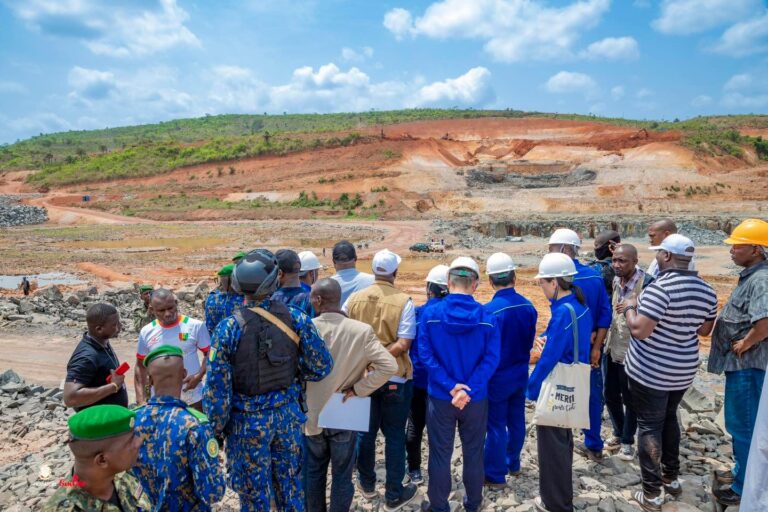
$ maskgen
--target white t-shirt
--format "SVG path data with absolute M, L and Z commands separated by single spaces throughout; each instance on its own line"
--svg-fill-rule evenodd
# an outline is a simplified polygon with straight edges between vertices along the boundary
M 188 375 L 200 372 L 200 362 L 197 351 L 208 352 L 210 345 L 210 337 L 204 322 L 180 314 L 176 323 L 171 326 L 165 327 L 155 320 L 143 327 L 139 333 L 137 359 L 142 361 L 149 352 L 162 345 L 173 345 L 183 350 L 184 366 Z M 202 400 L 202 391 L 203 385 L 202 380 L 195 389 L 183 392 L 181 398 L 190 405 Z

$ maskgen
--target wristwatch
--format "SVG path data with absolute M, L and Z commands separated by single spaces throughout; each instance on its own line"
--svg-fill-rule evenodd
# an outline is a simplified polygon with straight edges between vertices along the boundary
M 623 314 L 626 318 L 626 315 L 629 310 L 635 310 L 633 311 L 637 312 L 637 306 L 635 305 L 631 305 L 633 306 L 627 306 L 624 310 Z

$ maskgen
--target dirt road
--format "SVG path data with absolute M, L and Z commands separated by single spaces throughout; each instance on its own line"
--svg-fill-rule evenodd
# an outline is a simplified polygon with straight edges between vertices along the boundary
M 117 215 L 99 211 L 98 210 L 72 207 L 58 206 L 50 202 L 56 195 L 50 195 L 43 197 L 30 199 L 24 202 L 30 205 L 44 207 L 48 210 L 49 222 L 65 225 L 80 224 L 150 224 L 155 222 L 151 220 Z

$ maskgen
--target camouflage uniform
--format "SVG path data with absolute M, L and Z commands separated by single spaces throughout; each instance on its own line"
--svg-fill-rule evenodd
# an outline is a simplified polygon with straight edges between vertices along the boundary
M 91 495 L 79 486 L 61 487 L 51 496 L 43 508 L 43 512 L 99 512 L 148 511 L 154 510 L 150 500 L 136 477 L 128 472 L 124 472 L 115 476 L 114 485 L 122 510 L 116 506 Z
M 243 305 L 244 301 L 243 295 L 233 292 L 224 292 L 219 289 L 212 290 L 206 299 L 204 307 L 205 317 L 205 323 L 209 333 L 212 336 L 218 324 L 226 318 L 232 315 L 235 310 Z
M 137 464 L 133 469 L 156 507 L 174 511 L 206 511 L 211 509 L 211 505 L 224 497 L 225 487 L 223 472 L 218 460 L 218 445 L 205 414 L 190 408 L 182 400 L 168 396 L 156 396 L 149 399 L 146 405 L 136 410 L 135 434 L 144 437 Z
M 148 324 L 155 320 L 155 316 L 153 312 L 149 311 L 147 308 L 142 305 L 141 307 L 137 308 L 133 311 L 133 326 L 136 333 L 140 332 L 143 327 Z
M 602 260 L 594 260 L 587 265 L 600 273 L 606 288 L 609 297 L 613 294 L 613 281 L 615 276 L 615 272 L 613 268 L 611 259 L 606 259 Z
M 301 405 L 301 383 L 295 382 L 286 389 L 255 396 L 247 396 L 232 392 L 233 367 L 231 363 L 241 338 L 241 329 L 234 317 L 229 317 L 218 325 L 214 334 L 209 359 L 203 403 L 215 432 L 225 434 L 229 485 L 240 495 L 241 510 L 267 511 L 270 507 L 270 493 L 272 486 L 278 510 L 304 510 L 304 493 L 301 478 L 301 467 L 303 455 L 302 425 L 306 420 Z M 300 338 L 299 368 L 300 378 L 307 381 L 320 381 L 331 372 L 333 363 L 331 355 L 308 316 L 293 307 L 288 307 L 293 321 L 293 325 Z M 264 301 L 260 306 L 269 311 L 269 301 Z M 249 303 L 245 307 L 255 307 L 256 303 Z

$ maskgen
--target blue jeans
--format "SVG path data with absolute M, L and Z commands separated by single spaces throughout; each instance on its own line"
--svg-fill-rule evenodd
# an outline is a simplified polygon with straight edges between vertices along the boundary
M 520 470 L 520 455 L 525 439 L 525 387 L 512 392 L 506 400 L 489 400 L 488 405 L 487 432 L 484 457 L 485 479 L 493 483 L 504 483 L 508 471 L 516 472 Z
M 603 358 L 604 394 L 605 404 L 612 422 L 614 436 L 620 438 L 622 444 L 633 445 L 637 426 L 636 416 L 632 407 L 629 385 L 624 365 L 613 361 L 608 353 Z
M 588 430 L 583 430 L 585 438 L 585 445 L 588 449 L 599 452 L 603 450 L 604 446 L 603 440 L 601 436 L 601 427 L 603 404 L 603 378 L 601 368 L 591 368 L 590 381 L 590 396 L 589 405 L 590 427 Z
M 388 382 L 371 395 L 370 426 L 368 432 L 359 434 L 359 445 L 357 467 L 360 484 L 366 490 L 373 490 L 376 484 L 375 463 L 375 446 L 377 434 L 380 429 L 385 437 L 385 464 L 386 470 L 385 499 L 393 501 L 399 499 L 403 491 L 403 482 L 406 470 L 406 423 L 409 413 L 413 390 L 413 380 L 403 384 Z
M 725 390 L 725 426 L 732 439 L 735 464 L 733 471 L 735 479 L 731 487 L 738 495 L 742 494 L 750 446 L 757 415 L 761 392 L 765 376 L 765 371 L 756 369 L 746 369 L 730 372 L 725 372 L 726 379 Z
M 451 457 L 454 449 L 455 433 L 458 425 L 459 436 L 461 440 L 464 464 L 462 477 L 466 493 L 464 500 L 464 507 L 467 512 L 477 512 L 482 502 L 482 490 L 484 479 L 484 467 L 480 462 L 483 458 L 483 451 L 488 411 L 488 400 L 472 401 L 461 410 L 452 405 L 450 401 L 428 397 L 427 426 L 429 447 L 428 464 L 428 495 L 432 509 L 436 512 L 446 512 L 450 510 L 448 499 L 452 487 L 451 468 Z
M 327 471 L 330 462 L 331 468 L 331 485 L 330 512 L 347 512 L 350 508 L 354 493 L 354 487 L 352 483 L 352 475 L 356 457 L 357 433 L 351 431 L 332 429 L 324 429 L 322 434 L 305 437 L 306 497 L 308 512 L 326 512 L 326 493 Z

